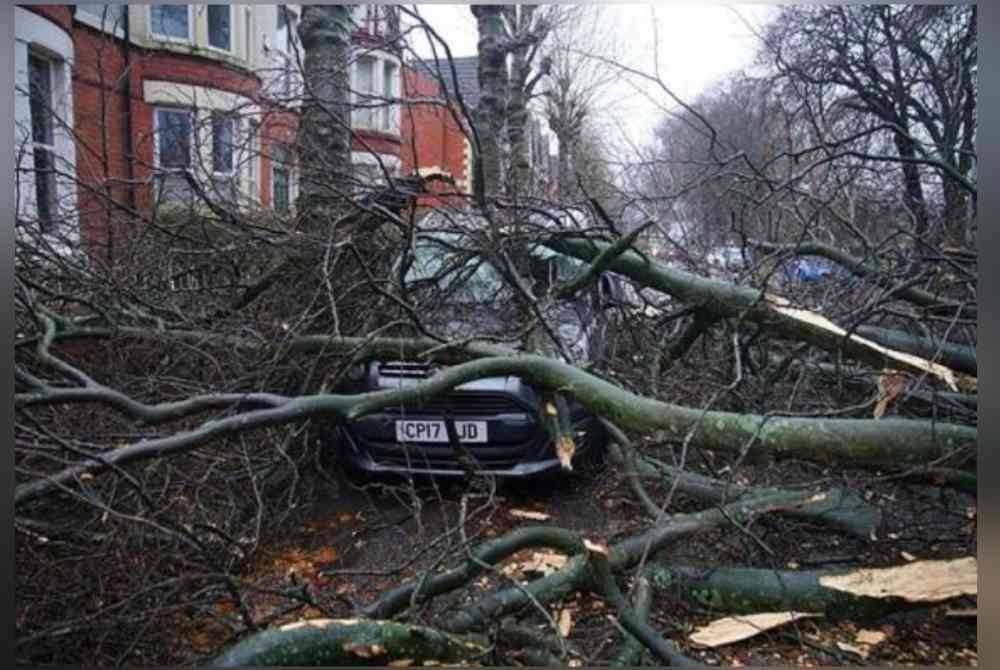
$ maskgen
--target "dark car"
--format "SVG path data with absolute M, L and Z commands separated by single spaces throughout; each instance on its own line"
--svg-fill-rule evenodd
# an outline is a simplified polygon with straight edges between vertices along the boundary
M 539 419 L 541 400 L 539 391 L 517 375 L 486 378 L 463 384 L 421 406 L 393 407 L 351 422 L 342 429 L 349 466 L 364 472 L 456 476 L 465 475 L 460 455 L 450 441 L 446 421 L 454 422 L 454 433 L 475 461 L 475 472 L 503 477 L 526 477 L 560 470 L 552 441 Z M 431 306 L 427 316 L 451 338 L 504 332 L 504 306 L 513 303 L 501 295 L 505 288 L 494 268 L 480 259 L 473 259 L 441 280 L 440 269 L 455 259 L 455 237 L 440 233 L 419 235 L 405 282 L 415 290 L 427 283 L 448 298 Z M 605 275 L 594 289 L 576 298 L 551 304 L 546 317 L 565 345 L 554 355 L 579 364 L 600 354 L 607 341 L 605 320 L 599 318 L 603 300 L 612 300 L 614 280 Z M 406 360 L 375 360 L 367 364 L 360 391 L 397 389 L 418 383 L 436 373 L 436 365 Z M 569 412 L 575 435 L 574 470 L 600 463 L 608 437 L 601 424 L 582 407 L 570 401 Z M 535 270 L 562 281 L 583 265 L 538 246 L 531 256 Z

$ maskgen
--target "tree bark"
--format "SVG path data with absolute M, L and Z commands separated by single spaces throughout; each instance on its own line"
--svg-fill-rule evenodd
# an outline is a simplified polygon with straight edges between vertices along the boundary
M 478 35 L 478 76 L 480 91 L 480 98 L 476 112 L 476 117 L 479 124 L 480 155 L 475 158 L 482 169 L 476 173 L 481 175 L 481 183 L 475 183 L 475 192 L 481 195 L 480 205 L 502 192 L 501 175 L 502 154 L 501 141 L 505 124 L 508 77 L 505 48 L 503 42 L 504 32 L 503 15 L 505 5 L 472 5 L 470 9 L 477 21 Z
M 298 30 L 304 53 L 303 65 L 305 88 L 297 139 L 300 179 L 299 209 L 303 211 L 335 211 L 344 203 L 351 169 L 350 149 L 351 141 L 350 118 L 351 109 L 349 60 L 350 56 L 351 5 L 310 5 L 303 5 L 301 21 Z

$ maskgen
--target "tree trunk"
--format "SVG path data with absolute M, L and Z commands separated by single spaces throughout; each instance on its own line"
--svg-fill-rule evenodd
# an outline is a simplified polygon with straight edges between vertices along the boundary
M 478 77 L 480 89 L 480 98 L 476 113 L 479 129 L 480 154 L 476 159 L 482 170 L 476 172 L 482 182 L 475 185 L 475 192 L 485 198 L 495 197 L 501 190 L 501 140 L 505 124 L 508 77 L 503 39 L 504 33 L 503 14 L 505 5 L 472 5 L 471 10 L 477 21 L 478 33 Z
M 301 22 L 298 30 L 304 53 L 304 80 L 305 86 L 298 137 L 298 150 L 300 181 L 299 211 L 317 214 L 335 212 L 342 208 L 347 195 L 351 168 L 350 147 L 351 143 L 350 114 L 351 109 L 349 64 L 352 5 L 303 5 Z
M 530 46 L 520 45 L 512 51 L 511 76 L 507 118 L 507 133 L 511 157 L 511 184 L 513 193 L 523 195 L 530 184 L 530 171 L 529 148 L 527 140 L 527 129 L 529 117 L 527 106 L 527 85 L 530 69 L 527 53 Z M 522 37 L 530 30 L 533 15 L 537 5 L 512 5 L 511 8 L 516 11 L 517 36 Z

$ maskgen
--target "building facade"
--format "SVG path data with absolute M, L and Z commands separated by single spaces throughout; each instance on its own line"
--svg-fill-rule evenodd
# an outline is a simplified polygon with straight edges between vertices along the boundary
M 19 219 L 37 222 L 39 228 L 88 245 L 109 246 L 122 230 L 163 207 L 187 206 L 206 197 L 235 206 L 289 210 L 296 198 L 295 141 L 303 84 L 300 73 L 303 54 L 297 40 L 300 5 L 86 5 L 24 5 L 15 8 L 15 105 Z M 358 175 L 375 183 L 389 174 L 445 173 L 465 190 L 468 182 L 468 147 L 462 127 L 442 107 L 411 98 L 443 97 L 437 83 L 406 66 L 400 58 L 398 9 L 384 5 L 355 6 L 350 78 L 352 101 L 352 159 Z

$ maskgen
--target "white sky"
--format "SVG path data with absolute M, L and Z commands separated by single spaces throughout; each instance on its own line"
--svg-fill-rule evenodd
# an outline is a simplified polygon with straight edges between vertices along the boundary
M 756 38 L 740 19 L 737 12 L 752 26 L 760 27 L 777 8 L 769 5 L 728 5 L 708 3 L 693 4 L 668 2 L 656 4 L 606 4 L 609 39 L 618 39 L 622 45 L 622 60 L 625 65 L 651 74 L 655 72 L 654 53 L 663 83 L 688 103 L 714 81 L 727 73 L 750 65 L 757 45 Z M 621 129 L 632 142 L 642 145 L 650 139 L 650 132 L 662 115 L 660 107 L 673 108 L 675 104 L 652 83 L 624 74 L 607 94 L 613 103 L 602 116 L 607 130 Z M 454 56 L 471 56 L 476 54 L 477 30 L 469 5 L 434 3 L 418 4 L 420 13 L 448 43 Z M 423 57 L 431 54 L 423 39 L 414 39 L 411 46 Z

